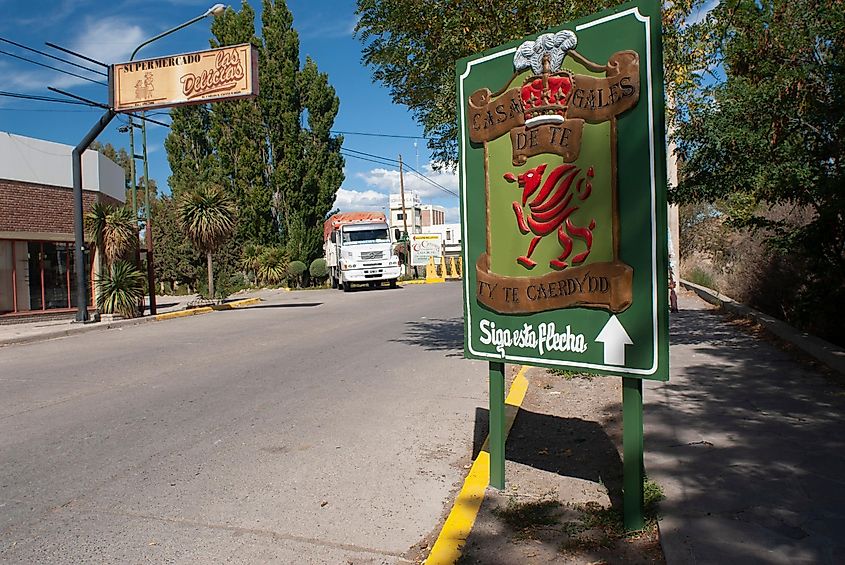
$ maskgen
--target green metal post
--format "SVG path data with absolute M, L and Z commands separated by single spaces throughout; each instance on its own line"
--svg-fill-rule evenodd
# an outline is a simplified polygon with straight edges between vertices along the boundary
M 488 442 L 490 457 L 490 486 L 503 491 L 505 485 L 505 422 L 504 363 L 489 362 L 489 433 Z
M 643 422 L 642 379 L 623 377 L 623 520 L 626 531 L 633 531 L 642 529 L 644 525 L 643 512 L 643 487 L 644 475 L 643 452 Z
M 145 208 L 146 216 L 145 231 L 148 286 L 150 315 L 156 315 L 157 311 L 156 298 L 156 288 L 153 259 L 152 224 L 152 213 L 150 201 L 149 176 L 147 150 L 146 121 L 142 119 L 142 140 L 145 196 Z
M 136 231 L 138 226 L 138 216 L 137 193 L 136 179 L 135 162 L 134 129 L 134 125 L 132 116 L 130 113 L 128 126 L 130 137 L 130 183 L 132 199 L 132 203 L 133 217 L 135 221 L 135 225 Z

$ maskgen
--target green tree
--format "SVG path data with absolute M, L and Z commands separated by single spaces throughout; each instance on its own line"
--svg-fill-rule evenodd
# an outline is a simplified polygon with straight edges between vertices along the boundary
M 568 2 L 553 0 L 516 0 L 505 2 L 458 0 L 447 2 L 432 0 L 358 0 L 356 33 L 364 45 L 362 61 L 373 68 L 373 78 L 388 87 L 394 102 L 407 106 L 424 129 L 436 166 L 452 167 L 456 164 L 458 139 L 454 69 L 458 59 L 622 3 L 621 0 L 575 0 Z M 686 45 L 690 36 L 685 32 L 687 17 L 705 3 L 701 0 L 679 0 L 665 3 L 663 12 L 664 40 L 667 45 L 667 76 L 671 91 L 687 84 L 698 67 L 694 60 L 700 53 Z
M 293 28 L 293 18 L 284 1 L 262 0 L 262 28 L 263 42 L 260 53 L 259 71 L 261 87 L 259 100 L 266 129 L 268 142 L 267 175 L 273 189 L 274 208 L 284 239 L 288 239 L 294 221 L 293 212 L 300 207 L 302 191 L 300 187 L 303 173 L 303 154 L 301 128 L 302 107 L 298 32 Z
M 179 223 L 177 211 L 177 201 L 168 196 L 163 196 L 153 204 L 155 223 L 153 234 L 154 247 L 156 251 L 154 255 L 154 263 L 157 280 L 168 285 L 172 288 L 177 284 L 184 285 L 193 290 L 196 286 L 196 282 L 201 275 L 203 259 L 186 237 Z
M 678 130 L 679 153 L 684 162 L 679 186 L 670 195 L 683 204 L 712 203 L 731 228 L 753 230 L 767 241 L 776 271 L 791 290 L 775 308 L 791 322 L 838 339 L 845 300 L 845 175 L 845 6 L 837 0 L 802 0 L 755 3 L 730 0 L 720 3 L 703 21 L 695 25 L 701 38 L 705 38 L 711 66 L 721 71 L 716 81 L 700 85 L 696 93 L 683 102 Z
M 185 234 L 199 251 L 206 254 L 207 264 L 209 298 L 214 298 L 214 275 L 212 257 L 213 252 L 223 244 L 231 235 L 235 229 L 235 222 L 237 215 L 236 208 L 229 194 L 219 185 L 207 184 L 201 184 L 193 191 L 184 193 L 180 198 L 177 210 L 178 221 Z
M 297 244 L 298 251 L 290 250 L 290 254 L 293 259 L 309 262 L 322 255 L 323 222 L 331 209 L 338 189 L 344 180 L 343 168 L 344 160 L 340 152 L 343 140 L 342 136 L 332 136 L 331 131 L 339 109 L 339 100 L 333 87 L 329 84 L 327 74 L 319 72 L 315 62 L 308 56 L 301 73 L 303 107 L 307 112 L 307 129 L 302 132 L 304 164 L 298 198 L 300 205 L 296 220 L 301 239 Z
M 213 144 L 210 137 L 211 119 L 209 107 L 205 105 L 173 107 L 170 112 L 172 121 L 169 133 L 164 143 L 171 171 L 168 183 L 174 198 L 178 198 L 183 192 L 191 190 L 199 184 L 212 182 L 219 177 L 219 163 L 214 154 Z
M 210 124 L 210 135 L 216 155 L 220 162 L 221 177 L 219 181 L 234 198 L 239 210 L 237 228 L 239 240 L 267 243 L 278 239 L 278 231 L 272 209 L 272 189 L 267 174 L 268 149 L 261 110 L 256 100 L 240 100 L 216 103 L 212 106 Z M 211 27 L 214 36 L 210 46 L 215 47 L 244 43 L 252 43 L 260 47 L 261 41 L 256 37 L 254 28 L 255 12 L 245 0 L 239 12 L 230 8 L 215 19 Z
M 179 194 L 208 179 L 221 184 L 232 196 L 238 206 L 237 241 L 262 245 L 285 245 L 291 258 L 309 261 L 320 255 L 322 223 L 343 180 L 342 138 L 330 135 L 340 102 L 326 75 L 310 58 L 300 70 L 298 34 L 293 27 L 293 18 L 284 1 L 262 0 L 261 37 L 256 36 L 254 11 L 244 0 L 239 11 L 229 9 L 212 24 L 212 46 L 249 42 L 259 47 L 259 70 L 260 92 L 258 100 L 223 102 L 196 109 L 177 109 L 172 113 L 173 125 L 166 144 L 173 174 L 170 179 L 173 194 Z

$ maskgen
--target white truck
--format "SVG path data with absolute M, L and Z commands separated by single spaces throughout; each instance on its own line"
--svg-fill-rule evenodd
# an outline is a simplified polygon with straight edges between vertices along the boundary
M 349 291 L 352 284 L 368 284 L 371 288 L 388 281 L 391 287 L 395 287 L 401 271 L 398 257 L 393 253 L 389 227 L 384 214 L 380 212 L 352 212 L 334 214 L 324 223 L 324 251 L 332 287 Z

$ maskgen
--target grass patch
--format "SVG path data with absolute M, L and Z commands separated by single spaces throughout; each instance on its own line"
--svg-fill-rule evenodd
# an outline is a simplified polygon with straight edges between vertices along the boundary
M 621 509 L 609 508 L 604 507 L 597 503 L 593 502 L 582 505 L 575 505 L 571 507 L 580 513 L 579 520 L 566 522 L 563 526 L 563 530 L 568 539 L 562 543 L 559 548 L 562 552 L 580 551 L 608 547 L 614 542 L 640 536 L 641 532 L 626 532 L 623 523 L 623 515 Z M 662 489 L 656 482 L 646 479 L 643 484 L 644 490 L 644 519 L 645 523 L 643 531 L 654 531 L 657 526 L 659 503 L 664 497 Z
M 583 379 L 587 380 L 591 380 L 595 377 L 591 374 L 574 371 L 563 369 L 551 368 L 553 369 L 547 369 L 548 373 L 553 375 L 562 377 L 564 380 Z
M 544 500 L 528 502 L 520 502 L 510 499 L 506 507 L 493 509 L 492 513 L 516 532 L 515 538 L 520 539 L 531 538 L 534 529 L 545 526 L 554 526 L 560 522 L 560 511 L 563 506 L 558 500 Z

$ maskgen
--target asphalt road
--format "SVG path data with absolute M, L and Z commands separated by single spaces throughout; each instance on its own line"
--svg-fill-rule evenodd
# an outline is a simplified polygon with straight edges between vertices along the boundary
M 469 460 L 477 407 L 486 407 L 486 365 L 461 358 L 462 318 L 458 283 L 348 293 L 332 290 L 285 293 L 256 307 L 99 332 L 0 350 L 0 563 L 405 563 L 410 548 L 436 529 Z

